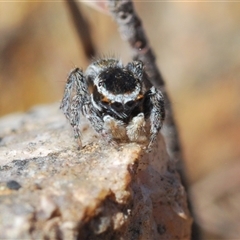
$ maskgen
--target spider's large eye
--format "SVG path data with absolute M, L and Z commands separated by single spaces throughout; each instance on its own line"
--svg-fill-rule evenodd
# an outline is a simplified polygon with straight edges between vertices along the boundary
M 129 102 L 125 103 L 125 107 L 129 109 L 129 108 L 133 108 L 135 106 L 136 102 L 134 101 L 127 101 Z
M 123 109 L 123 105 L 121 103 L 117 102 L 113 102 L 111 105 L 112 108 L 117 111 L 122 111 Z

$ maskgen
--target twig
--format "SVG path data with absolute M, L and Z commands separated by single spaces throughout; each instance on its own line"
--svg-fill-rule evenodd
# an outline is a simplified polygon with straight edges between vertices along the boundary
M 96 51 L 91 37 L 89 25 L 87 21 L 84 18 L 81 12 L 80 7 L 74 0 L 65 0 L 71 16 L 73 23 L 78 35 L 81 42 L 82 42 L 84 51 L 87 58 L 90 59 L 95 56 Z
M 165 129 L 163 132 L 166 141 L 167 149 L 171 159 L 175 162 L 176 168 L 180 175 L 184 186 L 188 193 L 188 184 L 185 172 L 185 167 L 183 161 L 180 142 L 177 127 L 174 119 L 173 114 L 171 103 L 165 88 L 165 84 L 160 72 L 156 64 L 155 56 L 150 46 L 146 35 L 140 19 L 136 13 L 133 5 L 131 0 L 108 0 L 109 9 L 114 19 L 118 24 L 120 33 L 123 39 L 127 41 L 130 45 L 133 52 L 133 58 L 137 60 L 141 60 L 144 64 L 146 72 L 152 85 L 153 85 L 161 90 L 164 96 L 165 102 L 166 118 L 164 123 Z M 192 239 L 199 239 L 199 230 L 194 222 L 192 230 Z M 191 204 L 189 201 L 189 206 L 192 213 L 194 216 Z

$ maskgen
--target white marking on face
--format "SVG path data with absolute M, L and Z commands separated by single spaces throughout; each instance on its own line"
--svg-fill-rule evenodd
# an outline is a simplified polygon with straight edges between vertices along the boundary
M 103 86 L 99 86 L 99 81 L 101 80 L 97 77 L 96 79 L 95 77 L 94 83 L 97 87 L 98 92 L 109 99 L 112 102 L 118 102 L 124 104 L 129 101 L 132 101 L 136 99 L 140 93 L 141 89 L 141 87 L 140 83 L 137 83 L 134 90 L 130 93 L 120 94 L 116 94 L 118 95 L 113 94 L 107 90 Z

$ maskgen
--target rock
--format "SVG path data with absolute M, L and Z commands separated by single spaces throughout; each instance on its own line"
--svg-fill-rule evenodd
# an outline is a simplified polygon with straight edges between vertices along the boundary
M 173 163 L 169 161 L 162 136 L 159 133 L 157 145 L 151 153 L 145 153 L 141 145 L 134 143 L 120 144 L 118 149 L 107 145 L 104 141 L 99 138 L 84 119 L 81 125 L 84 149 L 79 150 L 73 136 L 71 128 L 60 111 L 57 104 L 47 106 L 39 106 L 24 114 L 13 114 L 0 119 L 0 239 L 135 239 L 190 239 L 192 219 L 189 214 L 186 201 L 186 195 Z

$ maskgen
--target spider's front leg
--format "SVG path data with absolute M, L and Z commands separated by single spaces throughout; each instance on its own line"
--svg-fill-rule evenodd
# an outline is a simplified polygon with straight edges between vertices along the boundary
M 157 136 L 158 133 L 162 126 L 165 116 L 164 99 L 162 94 L 160 90 L 156 89 L 155 87 L 151 87 L 147 94 L 148 94 L 147 98 L 146 107 L 150 109 L 150 141 L 148 147 L 150 149 L 154 141 L 156 140 Z
M 65 88 L 64 94 L 60 107 L 73 128 L 75 138 L 78 139 L 79 146 L 82 147 L 81 137 L 81 133 L 79 128 L 80 118 L 80 114 L 82 111 L 83 106 L 87 104 L 89 101 L 89 97 L 86 83 L 85 78 L 82 71 L 78 68 L 76 68 L 70 72 Z
M 130 141 L 139 142 L 144 142 L 147 140 L 145 126 L 146 125 L 144 113 L 141 112 L 136 116 L 133 118 L 129 124 L 126 129 L 127 129 L 127 134 Z
M 117 121 L 108 115 L 107 115 L 102 118 L 100 118 L 98 113 L 91 103 L 90 103 L 83 106 L 83 113 L 89 121 L 91 125 L 95 130 L 98 133 L 102 136 L 105 141 L 113 146 L 116 146 L 115 138 L 121 138 L 124 133 L 125 128 L 122 125 L 121 121 Z
M 126 132 L 125 125 L 123 121 L 117 120 L 110 116 L 111 115 L 107 115 L 103 117 L 104 124 L 103 126 L 106 133 L 106 138 L 107 142 L 111 143 L 112 145 L 116 145 L 116 142 L 113 140 L 116 139 L 120 139 L 122 140 L 126 138 Z

